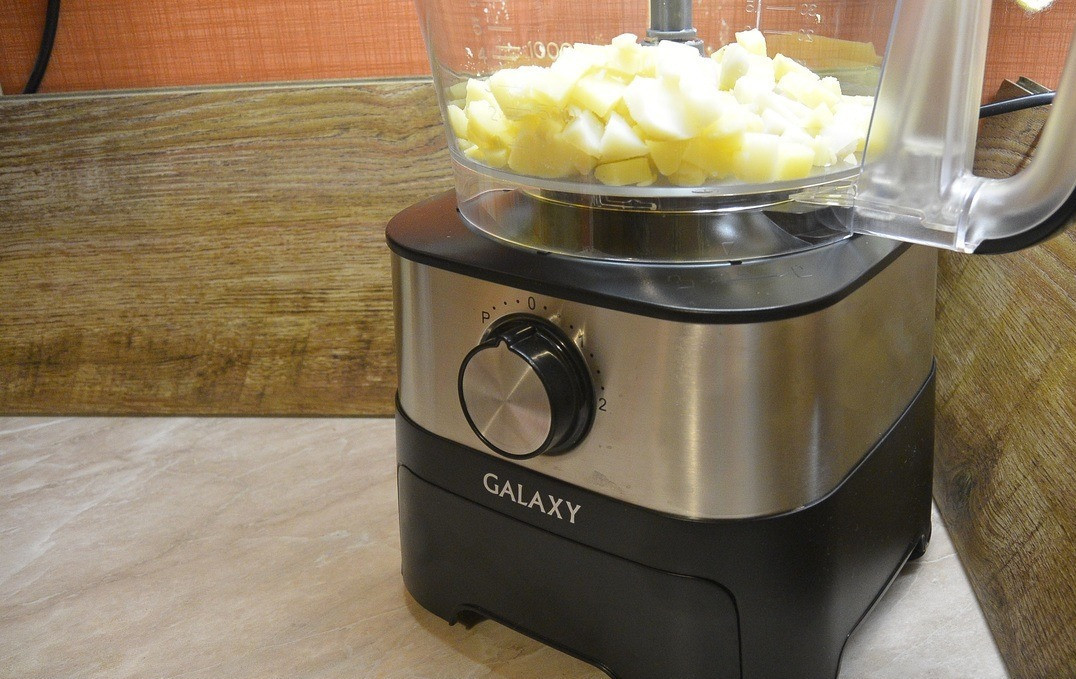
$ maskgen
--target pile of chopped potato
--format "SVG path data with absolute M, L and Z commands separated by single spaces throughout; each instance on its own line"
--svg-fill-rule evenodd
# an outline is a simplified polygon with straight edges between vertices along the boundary
M 820 77 L 803 65 L 780 54 L 769 59 L 763 34 L 755 30 L 737 33 L 735 42 L 706 57 L 693 47 L 665 40 L 654 46 L 640 45 L 635 35 L 623 34 L 607 45 L 577 44 L 563 49 L 550 67 L 526 66 L 498 71 L 486 79 L 469 79 L 450 88 L 447 115 L 460 151 L 474 162 L 528 176 L 547 178 L 595 179 L 610 186 L 650 185 L 660 179 L 677 186 L 698 186 L 711 181 L 733 179 L 752 183 L 800 179 L 839 163 L 856 164 L 863 149 L 874 102 L 872 97 L 844 96 L 836 78 Z

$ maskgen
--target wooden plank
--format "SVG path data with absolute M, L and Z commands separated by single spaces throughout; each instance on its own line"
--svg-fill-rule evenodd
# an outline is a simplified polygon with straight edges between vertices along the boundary
M 1076 677 L 1076 457 L 1076 232 L 1070 231 L 1038 247 L 1009 255 L 972 257 L 946 253 L 941 258 L 936 348 L 939 370 L 935 496 L 1013 678 Z M 1025 165 L 1045 121 L 1046 108 L 995 117 L 983 123 L 976 166 L 980 175 L 1007 177 Z
M 12 98 L 0 100 L 0 400 L 0 411 L 9 413 L 389 414 L 395 385 L 389 261 L 382 228 L 395 211 L 450 185 L 450 168 L 431 83 L 423 80 L 292 87 L 119 94 L 97 97 Z

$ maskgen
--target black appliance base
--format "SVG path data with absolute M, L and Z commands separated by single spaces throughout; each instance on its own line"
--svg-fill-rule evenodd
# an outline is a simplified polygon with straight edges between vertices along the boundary
M 934 390 L 933 372 L 905 413 L 834 491 L 807 507 L 776 516 L 729 520 L 691 520 L 640 508 L 574 486 L 430 434 L 397 412 L 398 481 L 404 582 L 420 605 L 451 623 L 492 618 L 599 667 L 615 679 L 835 679 L 846 640 L 910 557 L 921 554 L 930 533 Z

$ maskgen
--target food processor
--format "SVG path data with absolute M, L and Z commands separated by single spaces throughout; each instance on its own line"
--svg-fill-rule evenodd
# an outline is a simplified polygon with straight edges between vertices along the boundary
M 397 454 L 403 579 L 416 602 L 451 623 L 493 619 L 582 659 L 618 679 L 832 679 L 846 641 L 907 560 L 922 554 L 929 539 L 934 420 L 933 330 L 936 253 L 928 245 L 976 253 L 1009 251 L 1037 243 L 1067 225 L 1076 209 L 1076 158 L 1063 142 L 1076 133 L 1075 88 L 1062 87 L 1032 163 L 1012 179 L 985 179 L 971 173 L 990 3 L 945 1 L 691 2 L 559 2 L 552 0 L 418 1 L 452 159 L 457 188 L 400 212 L 386 228 L 392 255 L 398 361 Z M 1071 58 L 1062 82 L 1076 82 Z

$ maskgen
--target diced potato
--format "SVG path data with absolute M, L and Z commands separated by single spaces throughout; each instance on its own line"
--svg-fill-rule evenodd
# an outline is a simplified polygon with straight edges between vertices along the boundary
M 812 114 L 812 109 L 797 101 L 780 95 L 775 92 L 771 92 L 765 96 L 763 103 L 765 108 L 774 110 L 788 120 L 792 124 L 798 127 L 803 127 L 810 118 Z
M 758 117 L 749 111 L 737 105 L 726 109 L 717 121 L 703 130 L 703 135 L 713 137 L 724 137 L 732 135 L 740 135 L 749 131 L 761 131 L 761 124 L 757 130 L 753 129 L 752 120 Z
M 594 171 L 596 178 L 603 183 L 611 186 L 646 185 L 653 183 L 656 179 L 656 175 L 647 158 L 639 157 L 620 161 L 598 165 Z
M 733 163 L 736 176 L 744 181 L 761 183 L 773 181 L 777 162 L 777 157 L 780 143 L 778 136 L 761 133 L 745 133 L 743 137 L 741 148 L 736 154 Z
M 813 165 L 817 167 L 829 167 L 837 162 L 837 155 L 824 139 L 820 138 L 811 138 L 809 145 L 814 150 L 814 158 Z
M 834 94 L 827 85 L 822 84 L 821 79 L 816 75 L 808 71 L 806 72 L 790 72 L 783 76 L 777 83 L 776 91 L 813 108 L 822 103 L 832 106 L 837 105 L 841 99 L 840 94 Z
M 612 39 L 612 56 L 604 66 L 611 72 L 630 77 L 639 75 L 652 76 L 654 72 L 654 64 L 651 49 L 639 44 L 635 35 L 631 34 L 623 34 Z
M 508 118 L 516 120 L 532 115 L 538 115 L 546 111 L 555 111 L 562 103 L 558 104 L 542 93 L 539 88 L 549 76 L 548 70 L 535 66 L 524 66 L 513 69 L 503 69 L 493 74 L 488 81 L 490 89 L 500 108 Z
M 566 126 L 562 134 L 564 140 L 575 148 L 589 156 L 596 158 L 601 155 L 601 145 L 604 132 L 604 125 L 591 111 L 584 111 Z
M 644 142 L 624 119 L 616 113 L 612 113 L 601 138 L 599 157 L 602 163 L 607 163 L 646 155 L 650 151 Z
M 497 147 L 504 147 L 511 143 L 515 136 L 515 126 L 507 119 L 496 105 L 484 100 L 477 100 L 469 103 L 464 111 L 468 121 L 466 138 L 479 145 Z
M 753 112 L 760 113 L 765 109 L 765 101 L 769 94 L 773 92 L 773 83 L 764 79 L 756 79 L 745 75 L 738 80 L 732 90 L 737 101 L 746 106 L 750 107 Z
M 467 81 L 460 81 L 447 88 L 447 99 L 452 101 L 457 100 L 463 100 L 466 98 L 468 83 Z
M 518 134 L 512 142 L 508 154 L 507 163 L 512 171 L 522 174 L 545 178 L 559 178 L 571 175 L 579 152 L 563 139 L 562 130 L 554 121 L 533 118 L 523 121 L 520 125 Z
M 649 49 L 652 53 L 656 77 L 675 80 L 685 77 L 703 73 L 703 69 L 707 68 L 716 75 L 716 63 L 702 59 L 697 48 L 686 44 L 662 40 L 656 46 Z
M 764 123 L 764 132 L 772 134 L 780 135 L 790 128 L 789 121 L 774 109 L 764 109 L 761 115 Z
M 822 77 L 820 81 L 821 85 L 837 98 L 834 103 L 840 100 L 842 96 L 842 91 L 840 83 L 838 79 L 832 76 Z
M 724 178 L 733 175 L 736 169 L 735 158 L 741 147 L 743 139 L 743 135 L 733 135 L 722 137 L 712 137 L 700 136 L 689 141 L 683 157 L 683 164 L 698 168 L 706 172 L 709 177 Z
M 550 105 L 561 110 L 566 104 L 570 94 L 575 85 L 575 81 L 557 72 L 543 68 L 541 77 L 536 78 L 532 86 L 536 99 L 543 103 Z
M 596 167 L 598 162 L 596 158 L 585 153 L 579 152 L 572 156 L 572 164 L 578 174 L 586 176 L 590 174 Z
M 587 49 L 590 45 L 565 47 L 561 49 L 554 63 L 550 66 L 550 70 L 573 83 L 577 82 L 592 71 L 598 69 L 605 60 L 604 54 L 600 50 Z
M 833 120 L 833 113 L 829 106 L 823 103 L 818 105 L 812 109 L 810 114 L 804 124 L 804 129 L 811 134 L 816 135 L 824 128 L 828 126 Z
M 581 78 L 576 84 L 571 94 L 571 101 L 602 118 L 606 118 L 610 112 L 621 100 L 626 86 L 622 82 L 596 74 Z
M 791 180 L 809 176 L 817 168 L 861 161 L 875 99 L 843 95 L 839 81 L 831 77 L 821 78 L 802 64 L 782 54 L 768 59 L 766 40 L 757 30 L 738 32 L 736 41 L 705 58 L 693 47 L 669 41 L 643 47 L 632 33 L 619 36 L 608 45 L 577 44 L 562 49 L 551 67 L 527 66 L 500 70 L 487 79 L 470 79 L 447 88 L 445 116 L 461 152 L 476 163 L 541 178 L 590 177 L 610 185 L 649 185 L 660 177 L 676 186 L 698 186 L 709 180 L 731 178 L 750 183 Z M 880 122 L 871 141 L 885 139 Z
M 765 38 L 761 32 L 757 29 L 752 29 L 747 31 L 739 32 L 735 34 L 736 43 L 749 52 L 763 57 L 767 56 L 767 51 Z
M 630 124 L 629 125 L 635 127 L 636 122 L 632 116 L 629 108 L 622 98 L 613 108 L 613 113 L 615 113 Z M 607 118 L 605 122 L 609 122 Z
M 726 46 L 721 65 L 720 79 L 718 85 L 720 90 L 731 90 L 739 79 L 748 72 L 751 64 L 751 54 L 741 46 L 737 44 L 731 44 Z
M 469 79 L 466 84 L 465 90 L 465 106 L 477 101 L 485 101 L 491 104 L 497 104 L 496 100 L 491 91 L 490 86 L 488 81 L 473 79 Z
M 774 170 L 774 179 L 779 181 L 800 179 L 809 176 L 814 161 L 815 153 L 811 147 L 800 143 L 781 139 L 778 146 L 778 150 Z
M 802 64 L 782 54 L 779 53 L 773 57 L 775 76 L 778 81 L 785 75 L 791 72 L 803 72 L 810 73 L 810 70 Z
M 624 90 L 623 98 L 633 118 L 644 131 L 648 137 L 659 140 L 685 140 L 694 135 L 698 130 L 689 119 L 684 108 L 680 102 L 677 84 L 665 79 L 638 77 Z
M 681 164 L 685 150 L 690 142 L 686 141 L 661 141 L 647 139 L 645 143 L 649 150 L 651 159 L 659 172 L 666 176 L 671 176 L 677 172 Z
M 465 138 L 467 135 L 468 120 L 467 116 L 459 106 L 449 104 L 446 108 L 449 121 L 450 127 L 457 138 Z
M 686 82 L 682 80 L 680 84 L 680 96 L 685 113 L 693 127 L 700 130 L 708 126 L 721 117 L 729 109 L 741 107 L 730 92 L 719 91 L 713 86 L 707 87 L 691 82 Z
M 670 181 L 675 185 L 688 187 L 699 186 L 706 182 L 709 178 L 709 173 L 705 170 L 695 167 L 688 163 L 682 163 L 677 172 L 669 177 Z
M 464 151 L 464 155 L 477 162 L 497 169 L 505 167 L 508 163 L 508 157 L 509 153 L 508 149 L 502 148 L 495 149 L 483 148 L 473 145 Z

